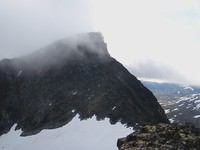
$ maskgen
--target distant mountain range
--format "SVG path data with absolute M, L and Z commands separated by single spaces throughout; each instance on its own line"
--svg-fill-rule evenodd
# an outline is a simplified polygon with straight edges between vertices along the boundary
M 142 81 L 142 82 L 147 88 L 151 90 L 158 100 L 161 105 L 164 109 L 166 114 L 170 121 L 171 122 L 185 124 L 183 123 L 189 122 L 194 123 L 196 127 L 200 127 L 200 87 L 194 86 L 186 86 L 178 84 L 168 83 L 158 83 L 154 82 Z

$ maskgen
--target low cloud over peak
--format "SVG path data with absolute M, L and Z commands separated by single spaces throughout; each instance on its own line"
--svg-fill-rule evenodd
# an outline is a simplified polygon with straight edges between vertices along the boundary
M 167 65 L 157 62 L 156 62 L 152 60 L 147 60 L 145 61 L 141 61 L 137 63 L 132 66 L 128 66 L 129 69 L 131 73 L 135 75 L 137 77 L 142 79 L 151 80 L 166 82 L 179 83 L 183 84 L 187 84 L 189 83 L 188 79 L 178 72 L 171 67 Z
M 88 4 L 83 0 L 76 1 L 70 0 L 65 1 L 39 0 L 17 0 L 19 1 L 11 0 L 2 0 L 0 3 L 0 17 L 1 21 L 0 36 L 0 59 L 5 58 L 11 58 L 27 54 L 36 50 L 54 41 L 77 33 L 88 32 L 93 31 L 93 27 L 90 15 L 90 10 Z

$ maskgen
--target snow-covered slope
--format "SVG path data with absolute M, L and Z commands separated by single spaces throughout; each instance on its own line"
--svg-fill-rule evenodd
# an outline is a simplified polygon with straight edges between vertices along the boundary
M 200 125 L 200 93 L 196 93 L 194 94 L 187 94 L 189 95 L 179 97 L 176 101 L 174 100 L 172 101 L 168 104 L 163 105 L 163 109 L 164 108 L 166 113 L 169 118 L 170 121 L 173 122 L 182 122 L 180 123 L 188 122 L 192 122 L 197 126 L 199 127 Z
M 90 119 L 80 121 L 77 114 L 71 122 L 64 126 L 60 128 L 49 130 L 43 130 L 39 133 L 35 135 L 23 137 L 20 136 L 21 132 L 20 130 L 14 131 L 16 123 L 7 134 L 3 134 L 0 138 L 0 150 L 56 150 L 94 150 L 117 150 L 116 142 L 117 144 L 117 138 L 122 137 L 133 132 L 133 129 L 127 128 L 120 123 L 113 125 L 110 124 L 109 119 L 105 119 L 101 121 L 97 121 L 95 116 Z

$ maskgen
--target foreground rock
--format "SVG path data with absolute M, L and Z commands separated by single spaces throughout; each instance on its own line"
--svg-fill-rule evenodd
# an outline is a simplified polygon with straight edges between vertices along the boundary
M 199 150 L 200 148 L 200 129 L 189 123 L 184 124 L 186 125 L 168 124 L 159 124 L 155 126 L 151 125 L 147 125 L 143 126 L 140 130 L 133 133 L 124 138 L 118 139 L 117 145 L 119 149 L 120 150 L 144 150 L 148 149 L 150 150 L 154 149 L 163 150 L 175 150 L 179 149 L 184 150 Z

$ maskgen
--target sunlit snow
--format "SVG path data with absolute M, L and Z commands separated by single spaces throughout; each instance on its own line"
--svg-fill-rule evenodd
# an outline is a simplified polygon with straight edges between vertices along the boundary
M 174 122 L 174 118 L 170 118 L 169 120 L 171 124 L 172 123 Z
M 111 109 L 113 110 L 117 107 L 116 106 Z
M 171 111 L 173 112 L 174 111 L 178 111 L 180 109 L 176 108 Z
M 167 110 L 164 110 L 166 114 L 169 113 L 170 113 L 170 109 L 165 109 Z
M 21 69 L 18 73 L 18 76 L 20 76 L 22 72 Z
M 185 91 L 186 90 L 190 89 L 191 91 L 195 91 L 194 90 L 192 87 L 188 86 L 184 87 Z
M 192 118 L 200 118 L 200 115 L 197 115 Z
M 185 104 L 183 103 L 178 106 L 180 107 L 184 105 Z
M 72 95 L 76 95 L 78 93 L 76 91 L 72 93 Z

